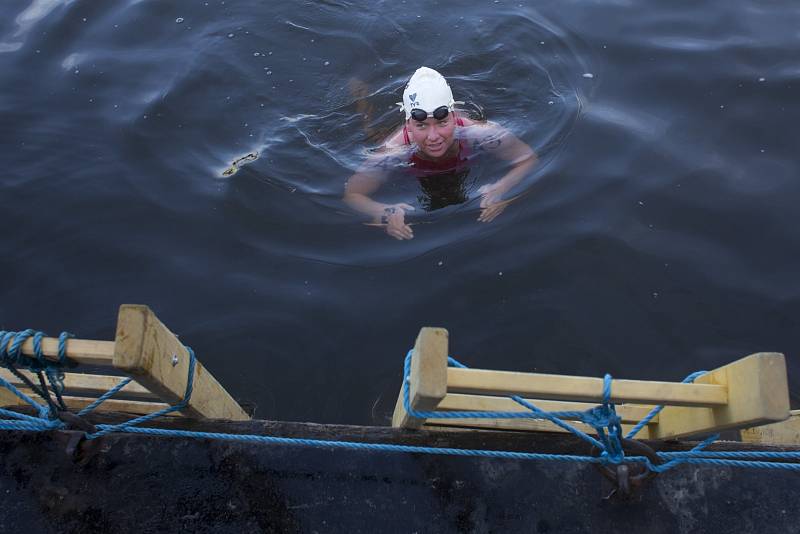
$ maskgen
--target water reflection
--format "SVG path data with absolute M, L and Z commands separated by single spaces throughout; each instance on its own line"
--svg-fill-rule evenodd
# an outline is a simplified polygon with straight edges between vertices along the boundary
M 33 2 L 15 18 L 16 29 L 11 36 L 12 39 L 16 39 L 23 38 L 31 29 L 38 22 L 44 18 L 59 6 L 69 4 L 71 0 L 33 0 Z M 0 42 L 0 53 L 17 51 L 23 46 L 23 40 L 13 40 Z

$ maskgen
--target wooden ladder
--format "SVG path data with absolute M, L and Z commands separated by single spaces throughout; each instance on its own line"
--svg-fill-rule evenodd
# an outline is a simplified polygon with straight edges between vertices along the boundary
M 637 434 L 637 439 L 671 439 L 732 429 L 741 429 L 785 420 L 790 417 L 788 383 L 784 355 L 776 353 L 756 353 L 707 373 L 689 384 L 670 382 L 616 379 L 612 382 L 612 396 L 625 433 L 648 414 L 655 405 L 665 405 L 664 409 Z M 426 327 L 421 330 L 413 349 L 410 374 L 410 406 L 417 411 L 468 411 L 523 412 L 528 410 L 510 399 L 508 395 L 519 395 L 545 411 L 583 411 L 602 402 L 603 379 L 599 378 L 447 367 L 448 333 L 446 329 Z M 419 419 L 410 416 L 404 408 L 402 386 L 391 423 L 394 427 L 439 429 L 456 427 L 482 429 L 548 431 L 565 431 L 549 421 L 534 419 Z M 566 421 L 586 432 L 594 433 L 593 429 L 583 424 Z
M 82 366 L 104 369 L 112 368 L 134 379 L 117 394 L 130 400 L 109 399 L 102 403 L 96 410 L 131 413 L 139 415 L 152 413 L 181 401 L 185 393 L 190 359 L 188 351 L 173 333 L 169 331 L 147 306 L 126 304 L 120 307 L 114 342 L 78 339 L 69 339 L 66 344 L 66 357 Z M 249 416 L 196 358 L 193 391 L 189 402 L 183 410 L 169 414 L 199 419 L 250 420 Z M 126 377 L 90 372 L 67 372 L 64 381 L 64 400 L 70 410 L 77 411 L 89 405 L 98 397 L 120 383 Z M 43 338 L 42 347 L 45 358 L 57 361 L 58 338 Z M 6 407 L 27 404 L 7 389 L 0 387 L 0 406 Z M 0 369 L 0 376 L 33 398 L 39 400 L 31 390 L 23 387 L 23 382 L 6 369 Z M 33 339 L 28 339 L 22 346 L 22 353 L 34 356 Z

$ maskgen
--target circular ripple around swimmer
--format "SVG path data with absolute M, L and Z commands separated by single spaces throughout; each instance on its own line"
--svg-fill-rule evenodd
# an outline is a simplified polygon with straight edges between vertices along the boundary
M 319 226 L 310 240 L 305 231 L 301 242 L 290 233 L 270 233 L 268 239 L 251 236 L 258 247 L 329 263 L 361 265 L 402 261 L 504 226 L 505 215 L 489 225 L 472 225 L 478 212 L 477 189 L 503 175 L 502 162 L 481 161 L 472 166 L 465 184 L 468 201 L 433 211 L 425 211 L 418 200 L 420 188 L 415 179 L 398 173 L 374 195 L 375 200 L 409 203 L 418 207 L 409 219 L 420 227 L 412 241 L 399 245 L 379 229 L 362 227 L 363 218 L 351 212 L 341 201 L 344 184 L 372 150 L 403 122 L 397 105 L 408 77 L 420 64 L 436 68 L 450 81 L 456 100 L 466 101 L 465 110 L 483 110 L 487 119 L 503 125 L 536 150 L 541 160 L 534 174 L 518 185 L 512 194 L 523 194 L 558 154 L 580 114 L 582 102 L 594 84 L 580 41 L 566 30 L 554 26 L 530 8 L 488 9 L 481 16 L 451 17 L 435 25 L 427 21 L 396 22 L 395 45 L 388 50 L 378 42 L 386 28 L 368 27 L 360 39 L 377 44 L 362 52 L 361 62 L 339 70 L 325 82 L 305 83 L 302 73 L 292 80 L 295 87 L 302 87 L 303 106 L 295 106 L 262 126 L 258 160 L 248 165 L 249 172 L 239 175 L 271 185 L 267 202 L 280 202 L 285 216 Z M 337 29 L 335 19 L 317 31 L 312 23 L 294 14 L 287 26 L 289 32 L 300 32 L 312 40 L 332 40 L 327 62 L 338 66 L 349 62 L 334 55 L 355 37 Z M 434 50 L 413 38 L 415 33 L 438 32 L 441 45 Z M 256 211 L 265 209 L 256 189 L 250 188 L 244 203 Z M 344 246 L 343 239 L 365 239 L 364 247 Z M 455 28 L 457 33 L 442 32 L 443 27 Z M 404 20 L 387 14 L 387 20 Z

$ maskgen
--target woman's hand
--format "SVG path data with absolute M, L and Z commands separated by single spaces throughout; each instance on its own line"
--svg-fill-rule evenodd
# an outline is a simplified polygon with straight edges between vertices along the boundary
M 509 189 L 500 181 L 491 184 L 485 185 L 478 189 L 478 193 L 481 197 L 480 207 L 482 208 L 481 212 L 477 220 L 480 222 L 490 222 L 502 213 L 511 201 L 509 200 L 503 201 L 502 197 Z
M 387 234 L 399 240 L 409 240 L 413 238 L 413 231 L 409 225 L 405 223 L 405 213 L 414 209 L 411 205 L 404 203 L 400 203 L 389 206 L 384 209 L 384 214 L 382 218 L 382 223 L 385 218 Z

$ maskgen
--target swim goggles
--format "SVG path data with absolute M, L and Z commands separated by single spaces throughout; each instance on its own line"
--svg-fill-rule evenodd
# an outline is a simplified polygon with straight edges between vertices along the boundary
M 415 108 L 410 111 L 411 118 L 419 122 L 424 122 L 428 118 L 429 114 L 423 109 Z M 450 110 L 448 106 L 443 105 L 435 109 L 431 114 L 434 119 L 439 120 L 443 120 L 448 114 Z

